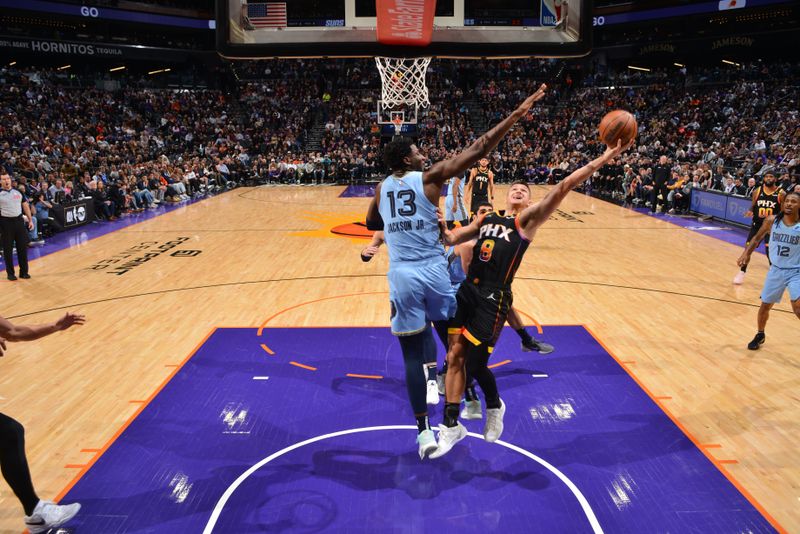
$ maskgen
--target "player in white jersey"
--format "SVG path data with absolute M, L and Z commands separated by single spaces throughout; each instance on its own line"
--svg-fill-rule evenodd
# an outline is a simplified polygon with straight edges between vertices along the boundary
M 770 216 L 765 220 L 756 236 L 750 241 L 737 262 L 740 267 L 748 264 L 752 253 L 769 231 L 771 245 L 769 251 L 771 265 L 765 280 L 757 321 L 758 333 L 748 345 L 748 349 L 757 350 L 766 339 L 764 332 L 771 308 L 780 301 L 784 292 L 788 289 L 793 311 L 800 319 L 800 193 L 790 192 L 783 198 L 782 212 L 776 216 Z
M 459 176 L 493 149 L 517 121 L 527 114 L 533 104 L 544 96 L 546 86 L 542 85 L 537 91 L 522 102 L 510 115 L 455 157 L 438 162 L 428 169 L 423 171 L 426 158 L 410 138 L 396 138 L 385 147 L 384 160 L 391 174 L 378 185 L 366 217 L 368 230 L 383 230 L 390 260 L 389 279 L 392 333 L 398 336 L 404 360 L 407 389 L 418 428 L 417 440 L 420 457 L 424 458 L 438 447 L 429 425 L 426 401 L 426 381 L 421 369 L 436 348 L 429 322 L 442 323 L 455 314 L 455 294 L 450 284 L 444 249 L 439 239 L 439 222 L 437 211 L 444 181 L 454 176 Z

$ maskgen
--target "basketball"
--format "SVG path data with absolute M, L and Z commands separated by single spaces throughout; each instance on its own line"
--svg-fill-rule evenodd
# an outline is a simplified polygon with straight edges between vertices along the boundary
M 636 137 L 638 129 L 635 117 L 629 112 L 622 110 L 615 110 L 606 114 L 601 121 L 599 127 L 599 133 L 601 141 L 610 147 L 614 147 L 621 138 L 623 147 Z

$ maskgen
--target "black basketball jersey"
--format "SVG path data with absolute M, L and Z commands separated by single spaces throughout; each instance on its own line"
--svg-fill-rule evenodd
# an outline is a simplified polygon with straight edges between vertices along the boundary
M 480 228 L 479 237 L 473 249 L 473 256 L 469 265 L 467 280 L 479 285 L 486 285 L 496 287 L 509 288 L 529 243 L 519 232 L 516 216 L 502 216 L 496 213 L 490 213 L 485 218 Z
M 762 224 L 765 219 L 771 215 L 776 215 L 780 210 L 779 195 L 782 189 L 778 188 L 771 194 L 765 193 L 763 186 L 758 188 L 758 193 L 753 208 L 753 224 L 759 226 Z
M 483 198 L 488 199 L 489 172 L 488 167 L 484 173 L 479 168 L 473 179 L 472 188 L 472 198 Z

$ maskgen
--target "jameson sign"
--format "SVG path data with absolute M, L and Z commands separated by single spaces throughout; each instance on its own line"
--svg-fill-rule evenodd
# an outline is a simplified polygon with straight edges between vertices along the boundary
M 10 48 L 22 51 L 44 54 L 60 54 L 101 57 L 116 57 L 125 55 L 120 47 L 104 45 L 90 44 L 60 41 L 38 40 L 0 37 L 0 48 Z

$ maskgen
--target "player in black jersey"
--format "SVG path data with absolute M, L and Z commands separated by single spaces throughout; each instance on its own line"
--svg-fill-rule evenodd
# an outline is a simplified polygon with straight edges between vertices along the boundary
M 479 162 L 478 167 L 471 169 L 465 190 L 465 197 L 470 197 L 471 199 L 469 210 L 474 216 L 480 203 L 485 202 L 493 204 L 494 192 L 494 174 L 489 168 L 489 158 L 482 158 Z
M 505 215 L 494 213 L 475 220 L 468 226 L 445 232 L 445 240 L 452 245 L 477 237 L 466 280 L 462 283 L 457 294 L 457 312 L 449 327 L 451 332 L 460 328 L 461 334 L 449 348 L 448 357 L 449 370 L 446 377 L 444 422 L 440 427 L 438 449 L 429 457 L 434 458 L 442 456 L 467 435 L 467 430 L 458 420 L 460 403 L 464 390 L 466 373 L 475 378 L 483 391 L 487 407 L 484 437 L 487 442 L 495 442 L 502 435 L 505 406 L 500 398 L 494 375 L 488 367 L 488 360 L 500 334 L 513 300 L 511 283 L 531 240 L 540 226 L 545 223 L 570 191 L 582 183 L 601 167 L 631 145 L 623 147 L 619 141 L 615 148 L 607 148 L 603 155 L 577 170 L 551 189 L 540 202 L 530 205 L 531 193 L 526 182 L 515 182 L 509 190 L 507 198 L 507 211 Z
M 785 193 L 776 183 L 776 177 L 772 172 L 768 172 L 764 175 L 762 185 L 755 189 L 752 195 L 752 205 L 750 213 L 752 217 L 752 222 L 750 231 L 745 246 L 746 248 L 756 235 L 767 218 L 771 216 L 776 215 L 780 212 L 780 207 Z M 732 282 L 737 285 L 743 284 L 748 263 L 744 263 Z M 769 261 L 769 233 L 767 233 L 764 238 L 768 261 Z

